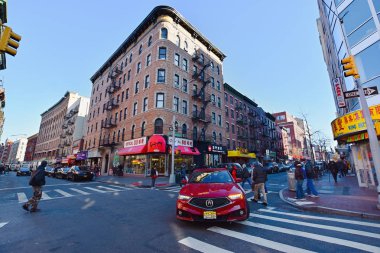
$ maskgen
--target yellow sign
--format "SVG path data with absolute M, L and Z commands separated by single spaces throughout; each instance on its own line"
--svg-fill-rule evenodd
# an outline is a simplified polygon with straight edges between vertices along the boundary
M 364 133 L 357 134 L 347 137 L 347 138 L 346 142 L 349 143 L 356 142 L 362 140 L 368 139 L 368 133 L 366 132 Z M 380 122 L 376 122 L 375 125 L 376 134 L 379 136 L 380 136 Z
M 357 133 L 358 132 L 363 131 L 367 129 L 363 113 L 360 109 L 356 111 L 352 112 L 345 115 L 336 119 L 331 123 L 334 139 L 338 139 L 339 137 Z M 373 120 L 375 124 L 380 121 L 380 105 L 370 106 L 369 109 L 370 113 Z

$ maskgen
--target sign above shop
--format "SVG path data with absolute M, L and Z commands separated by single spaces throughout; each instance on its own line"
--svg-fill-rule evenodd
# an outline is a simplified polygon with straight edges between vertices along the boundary
M 226 153 L 226 149 L 222 146 L 218 145 L 209 145 L 208 147 L 208 151 L 214 153 L 221 153 L 225 154 Z
M 124 148 L 132 147 L 137 146 L 145 145 L 147 142 L 147 137 L 140 137 L 142 138 L 132 139 L 134 140 L 129 140 L 124 142 Z
M 334 88 L 335 92 L 338 106 L 339 108 L 343 108 L 347 106 L 346 105 L 343 92 L 341 83 L 342 83 L 340 78 L 336 78 L 333 80 Z
M 152 135 L 149 139 L 148 144 L 148 148 L 147 152 L 150 153 L 165 153 L 166 151 L 166 142 L 165 138 L 161 135 L 159 135 L 155 134 L 157 135 Z
M 186 139 L 182 138 L 175 138 L 175 146 L 194 147 L 193 146 L 193 140 Z M 168 138 L 169 145 L 172 145 L 173 141 L 173 138 L 171 137 Z
M 363 89 L 365 96 L 368 96 L 380 94 L 378 92 L 377 86 L 371 86 L 373 87 L 369 87 L 363 88 Z M 344 92 L 344 96 L 346 99 L 351 98 L 359 97 L 359 93 L 358 90 L 354 90 L 350 91 Z

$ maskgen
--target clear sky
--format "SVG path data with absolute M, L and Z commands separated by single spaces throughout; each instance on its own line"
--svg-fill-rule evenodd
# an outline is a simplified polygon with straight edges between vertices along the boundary
M 316 20 L 319 16 L 316 0 L 294 0 L 290 1 L 278 0 L 269 1 L 261 0 L 220 0 L 216 1 L 194 0 L 161 1 L 153 0 L 128 1 L 122 0 L 80 0 L 54 1 L 48 0 L 22 1 L 8 1 L 8 26 L 23 37 L 16 58 L 7 54 L 7 69 L 0 72 L 6 91 L 5 123 L 2 141 L 11 136 L 24 134 L 29 136 L 38 132 L 41 114 L 62 98 L 66 91 L 76 91 L 81 95 L 90 97 L 91 85 L 90 78 L 140 23 L 156 5 L 168 5 L 174 8 L 226 55 L 223 68 L 225 81 L 252 99 L 266 111 L 271 113 L 285 111 L 299 117 L 305 113 L 313 130 L 321 130 L 328 138 L 332 139 L 330 123 L 335 117 L 335 107 L 317 30 Z

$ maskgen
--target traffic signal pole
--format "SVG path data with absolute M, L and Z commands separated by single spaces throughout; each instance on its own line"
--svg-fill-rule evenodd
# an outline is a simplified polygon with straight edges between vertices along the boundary
M 169 182 L 170 184 L 174 184 L 175 182 L 175 176 L 174 172 L 175 166 L 174 167 L 175 157 L 175 120 L 175 115 L 173 115 L 172 130 L 172 139 L 171 156 L 171 174 L 170 172 Z

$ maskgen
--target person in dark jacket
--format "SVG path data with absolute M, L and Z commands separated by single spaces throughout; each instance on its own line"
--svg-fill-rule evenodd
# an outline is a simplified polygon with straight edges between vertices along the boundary
M 334 160 L 330 160 L 328 164 L 328 168 L 330 171 L 334 179 L 335 183 L 337 183 L 337 179 L 338 169 L 336 162 Z
M 155 186 L 155 182 L 158 176 L 158 172 L 155 164 L 154 167 L 151 168 L 151 172 L 150 174 L 152 182 L 151 183 L 151 188 L 154 188 Z
M 42 196 L 42 186 L 45 185 L 45 168 L 47 164 L 47 161 L 42 161 L 40 167 L 39 165 L 37 169 L 32 175 L 29 182 L 29 185 L 31 185 L 33 189 L 33 195 L 22 207 L 24 210 L 29 211 L 29 207 L 31 206 L 30 212 L 35 212 L 39 209 L 37 209 L 38 203 Z
M 311 161 L 307 161 L 305 165 L 306 177 L 306 193 L 312 197 L 319 197 L 318 193 L 315 188 L 313 181 L 316 175 L 316 174 L 312 165 Z
M 297 183 L 296 188 L 296 198 L 301 200 L 305 200 L 305 198 L 303 188 L 303 182 L 305 177 L 304 175 L 304 171 L 302 165 L 302 163 L 298 161 L 297 160 L 294 164 L 295 168 L 295 178 Z
M 341 158 L 336 164 L 338 172 L 340 173 L 340 177 L 344 177 L 346 174 L 346 165 L 345 163 Z
M 254 197 L 253 201 L 256 202 L 258 202 L 259 194 L 259 190 L 263 195 L 263 205 L 267 206 L 267 196 L 265 190 L 265 183 L 267 179 L 267 173 L 266 171 L 261 164 L 258 163 L 254 165 L 254 169 L 252 173 L 252 177 L 254 184 Z

